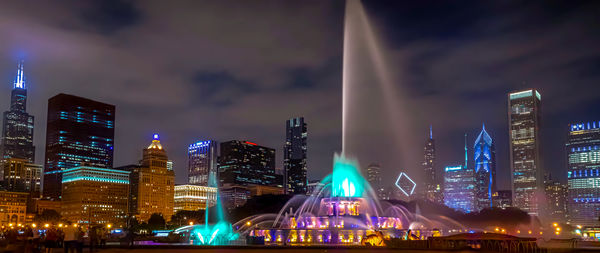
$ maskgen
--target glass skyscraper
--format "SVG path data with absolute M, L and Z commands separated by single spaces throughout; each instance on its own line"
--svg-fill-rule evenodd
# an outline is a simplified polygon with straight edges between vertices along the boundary
M 599 216 L 600 218 L 600 122 L 586 122 L 586 123 L 569 124 L 568 140 L 566 144 L 568 166 L 567 170 L 568 188 L 568 197 L 567 199 L 569 215 L 569 219 L 572 225 L 593 226 L 600 226 Z
M 540 196 L 544 195 L 544 171 L 540 163 L 540 140 L 539 136 L 541 112 L 540 113 L 541 95 L 536 89 L 531 89 L 508 94 L 508 115 L 510 143 L 510 156 L 512 177 L 513 206 L 521 209 L 533 215 L 539 215 Z
M 61 195 L 62 170 L 82 166 L 89 166 L 99 168 L 112 168 L 113 164 L 114 131 L 115 121 L 115 106 L 68 94 L 59 94 L 49 99 L 48 106 L 44 176 L 43 197 L 58 199 Z
M 282 175 L 275 174 L 275 149 L 261 146 L 251 142 L 245 141 L 233 140 L 219 144 L 221 153 L 219 165 L 219 180 L 222 185 L 236 185 L 240 186 L 257 185 L 273 186 L 283 188 L 283 180 Z
M 30 115 L 26 112 L 27 93 L 27 89 L 23 67 L 23 62 L 19 62 L 16 75 L 11 93 L 10 111 L 5 111 L 3 115 L 2 142 L 1 141 L 0 151 L 2 155 L 2 161 L 11 158 L 16 158 L 25 159 L 30 163 L 35 163 L 35 148 L 33 144 L 34 124 L 34 116 Z
M 432 128 L 430 125 L 429 137 L 426 144 L 424 148 L 424 159 L 422 163 L 423 168 L 424 172 L 424 181 L 421 187 L 421 193 L 422 197 L 430 201 L 438 203 L 442 203 L 442 193 L 440 188 L 439 181 L 436 174 L 435 165 L 435 141 L 433 138 Z
M 449 207 L 467 213 L 475 211 L 476 195 L 474 170 L 459 165 L 457 166 L 449 166 L 445 168 L 444 185 L 444 204 Z
M 477 204 L 476 208 L 479 210 L 486 208 L 492 207 L 493 203 L 492 197 L 496 190 L 496 168 L 495 149 L 495 145 L 492 139 L 485 129 L 485 126 L 482 126 L 482 130 L 476 139 L 474 146 L 474 159 L 475 169 Z
M 200 141 L 188 146 L 188 184 L 204 186 L 217 187 L 218 185 L 217 173 L 218 165 L 218 145 L 216 141 L 210 140 L 205 141 Z M 215 180 L 209 183 L 209 180 Z
M 293 118 L 286 121 L 286 141 L 284 149 L 284 162 L 285 176 L 287 192 L 290 194 L 305 194 L 307 191 L 308 182 L 307 175 L 307 126 L 302 116 L 297 118 Z

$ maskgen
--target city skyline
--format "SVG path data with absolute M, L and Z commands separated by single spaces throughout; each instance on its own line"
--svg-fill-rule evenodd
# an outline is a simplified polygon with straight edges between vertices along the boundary
M 139 5 L 124 3 L 118 7 L 123 18 L 112 21 L 91 22 L 74 16 L 73 28 L 62 28 L 60 18 L 53 15 L 19 15 L 27 10 L 23 6 L 8 4 L 4 10 L 14 10 L 1 18 L 9 24 L 0 28 L 8 36 L 0 52 L 0 90 L 5 98 L 0 103 L 0 108 L 7 108 L 15 64 L 21 58 L 25 59 L 25 75 L 28 81 L 28 112 L 36 117 L 35 128 L 36 163 L 42 163 L 47 99 L 62 92 L 117 105 L 114 167 L 137 162 L 139 149 L 153 132 L 159 132 L 173 156 L 178 183 L 186 183 L 187 146 L 195 140 L 210 139 L 221 141 L 244 139 L 277 149 L 277 167 L 283 167 L 282 143 L 286 140 L 280 123 L 291 117 L 304 116 L 311 125 L 311 139 L 308 156 L 308 179 L 320 178 L 331 171 L 332 154 L 341 149 L 340 73 L 343 2 L 292 3 L 293 7 L 281 5 L 260 5 L 247 11 L 227 10 L 226 6 L 213 3 L 205 7 L 206 11 L 226 12 L 243 16 L 258 11 L 268 14 L 256 21 L 272 24 L 267 32 L 207 14 L 206 18 L 217 22 L 210 26 L 198 20 L 201 30 L 218 36 L 218 29 L 253 30 L 258 34 L 243 33 L 253 46 L 278 50 L 261 69 L 253 63 L 263 59 L 251 51 L 240 49 L 232 54 L 216 50 L 214 43 L 199 43 L 198 52 L 185 57 L 191 47 L 174 48 L 164 45 L 164 52 L 149 52 L 163 46 L 139 44 L 134 35 L 147 35 L 146 29 L 160 7 L 155 4 Z M 547 8 L 526 4 L 518 11 L 509 12 L 504 5 L 494 6 L 473 3 L 472 10 L 463 9 L 450 3 L 446 7 L 467 12 L 461 17 L 435 9 L 423 15 L 437 15 L 447 24 L 433 24 L 411 15 L 396 17 L 385 9 L 398 9 L 407 13 L 423 7 L 418 3 L 365 3 L 368 13 L 377 13 L 380 32 L 390 43 L 390 53 L 400 55 L 398 65 L 411 71 L 400 83 L 413 98 L 405 101 L 431 118 L 415 117 L 407 123 L 419 138 L 407 141 L 420 148 L 431 123 L 436 129 L 436 153 L 438 165 L 454 163 L 461 158 L 462 134 L 467 131 L 473 136 L 482 122 L 497 142 L 498 190 L 510 187 L 505 97 L 507 93 L 525 88 L 537 88 L 544 96 L 542 142 L 547 146 L 542 152 L 542 158 L 558 180 L 566 182 L 564 151 L 565 129 L 570 123 L 598 120 L 600 116 L 594 109 L 599 103 L 591 94 L 597 93 L 599 78 L 590 71 L 595 65 L 593 58 L 599 53 L 593 45 L 598 40 L 585 22 L 591 15 L 587 4 L 566 8 Z M 390 185 L 400 170 L 414 171 L 420 168 L 421 154 L 409 154 L 410 160 L 400 161 L 370 153 L 360 161 L 362 167 L 374 161 L 381 164 L 384 184 Z M 288 29 L 299 35 L 306 35 L 305 24 L 315 24 L 307 39 L 279 48 L 269 46 L 282 41 L 268 31 Z M 195 37 L 175 28 L 186 18 L 173 18 L 164 30 L 156 31 L 164 36 L 172 32 L 188 44 Z M 504 20 L 510 14 L 535 20 L 531 26 L 519 27 Z M 474 25 L 494 25 L 498 34 L 482 34 L 471 31 Z M 549 43 L 540 48 L 522 46 L 529 44 L 536 45 L 535 40 L 550 41 L 555 40 L 578 47 L 562 48 L 559 42 Z M 505 34 L 501 27 L 510 27 L 516 39 L 489 41 Z M 216 41 L 231 45 L 239 38 L 214 36 Z M 495 72 L 471 67 L 478 62 L 493 62 L 488 67 Z M 116 15 L 97 7 L 93 14 L 106 18 Z M 376 151 L 377 143 L 386 146 L 380 136 L 367 146 Z M 447 50 L 445 54 L 417 59 L 438 50 Z M 430 65 L 436 76 L 420 70 L 423 65 Z M 53 6 L 59 12 L 73 10 L 66 6 Z M 305 104 L 305 97 L 316 97 L 316 103 Z M 26 11 L 43 12 L 42 5 Z M 489 52 L 487 48 L 498 48 L 499 55 Z M 507 67 L 507 61 L 524 58 Z M 296 13 L 291 19 L 280 13 Z M 488 18 L 482 17 L 494 11 L 498 14 Z M 232 57 L 245 56 L 234 64 Z M 121 38 L 129 43 L 114 45 Z M 70 51 L 89 52 L 79 56 Z M 83 6 L 88 12 L 97 6 Z M 391 31 L 397 25 L 403 32 Z M 47 41 L 46 47 L 35 41 Z M 137 51 L 130 44 L 141 46 Z M 552 16 L 565 17 L 555 21 Z M 309 56 L 299 57 L 297 51 Z M 535 65 L 546 66 L 551 70 L 540 68 Z M 446 114 L 435 113 L 443 109 Z M 59 52 L 67 57 L 57 57 Z

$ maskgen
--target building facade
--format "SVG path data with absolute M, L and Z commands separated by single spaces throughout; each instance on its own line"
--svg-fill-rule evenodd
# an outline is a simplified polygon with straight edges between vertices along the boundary
M 29 192 L 32 198 L 36 198 L 40 196 L 41 182 L 41 175 L 43 166 L 30 163 L 28 159 L 12 158 L 8 158 L 4 163 L 4 186 L 8 191 Z
M 600 122 L 586 122 L 586 123 L 569 124 L 568 140 L 566 144 L 567 158 L 567 165 L 568 195 L 567 202 L 569 213 L 569 219 L 571 224 L 585 226 L 600 226 L 599 216 L 600 218 Z
M 188 146 L 188 184 L 204 186 L 217 187 L 218 183 L 217 173 L 218 165 L 218 142 L 211 140 L 206 141 L 200 141 Z M 209 179 L 213 180 L 215 181 L 209 183 Z
M 229 210 L 245 205 L 247 201 L 252 196 L 248 188 L 244 186 L 234 185 L 227 185 L 219 188 L 219 196 L 224 207 Z
M 49 99 L 47 122 L 44 179 L 43 195 L 48 198 L 59 199 L 61 195 L 62 170 L 84 165 L 93 167 L 106 168 L 113 168 L 114 131 L 115 119 L 115 106 L 72 95 L 59 94 Z
M 181 211 L 181 210 L 190 211 L 204 210 L 215 205 L 217 200 L 217 187 L 211 187 L 196 185 L 189 184 L 187 185 L 176 185 L 174 189 L 175 189 L 174 198 L 174 212 Z
M 476 205 L 475 175 L 473 170 L 459 165 L 457 166 L 449 166 L 445 168 L 444 185 L 444 204 L 451 208 L 467 213 L 475 211 Z
M 159 138 L 159 134 L 154 134 L 151 144 L 143 150 L 143 157 L 139 166 L 132 166 L 130 170 L 130 192 L 129 196 L 130 204 L 129 208 L 130 214 L 135 216 L 140 221 L 147 221 L 153 213 L 157 213 L 162 214 L 166 221 L 170 221 L 174 208 L 174 186 L 175 176 L 173 171 L 167 167 L 168 159 L 166 151 L 161 144 Z
M 474 144 L 474 159 L 476 183 L 476 210 L 481 210 L 485 208 L 490 208 L 494 205 L 493 196 L 497 191 L 496 186 L 496 158 L 495 145 L 492 139 L 483 126 L 481 131 Z
M 547 204 L 547 211 L 548 217 L 554 222 L 560 222 L 562 223 L 567 221 L 567 207 L 566 203 L 567 197 L 567 186 L 557 181 L 548 180 L 545 185 L 545 189 Z
M 305 194 L 307 191 L 308 182 L 307 175 L 307 126 L 302 116 L 297 118 L 293 118 L 286 121 L 286 140 L 284 148 L 284 166 L 286 183 L 285 183 L 288 194 Z
M 61 213 L 62 217 L 68 221 L 76 223 L 124 225 L 127 217 L 127 212 L 129 188 L 129 172 L 127 171 L 103 168 L 84 166 L 63 170 L 62 179 L 62 188 Z
M 10 109 L 3 114 L 2 137 L 0 144 L 0 152 L 2 156 L 0 160 L 5 160 L 9 158 L 17 158 L 24 159 L 31 163 L 35 163 L 35 148 L 33 144 L 34 124 L 34 117 L 26 112 L 27 90 L 23 68 L 23 62 L 19 62 L 16 75 L 11 93 L 10 105 Z
M 275 173 L 275 150 L 271 148 L 260 146 L 255 143 L 244 141 L 233 140 L 221 143 L 220 147 L 221 153 L 219 167 L 219 177 L 221 185 L 238 185 L 242 186 L 251 185 L 257 185 L 274 186 L 283 188 L 283 180 L 282 176 Z
M 539 136 L 541 116 L 540 105 L 541 107 L 541 94 L 535 89 L 528 90 L 511 93 L 508 96 L 508 111 L 510 154 L 510 161 L 512 176 L 513 205 L 527 212 L 532 215 L 539 215 L 539 206 L 542 200 L 544 185 L 544 170 L 540 163 L 540 140 Z
M 9 226 L 11 223 L 15 226 L 20 223 L 26 223 L 26 217 L 27 201 L 30 193 L 18 192 L 4 191 L 0 191 L 0 225 L 5 226 Z

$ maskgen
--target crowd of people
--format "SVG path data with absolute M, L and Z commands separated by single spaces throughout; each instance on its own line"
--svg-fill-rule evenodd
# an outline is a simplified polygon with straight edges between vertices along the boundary
M 49 253 L 53 252 L 56 253 L 62 250 L 66 253 L 75 252 L 83 252 L 84 245 L 89 247 L 89 252 L 93 252 L 97 249 L 105 246 L 107 240 L 110 236 L 110 231 L 103 226 L 82 226 L 68 223 L 63 226 L 45 226 L 42 228 L 36 227 L 35 225 L 18 227 L 3 227 L 0 231 L 0 251 L 4 252 Z

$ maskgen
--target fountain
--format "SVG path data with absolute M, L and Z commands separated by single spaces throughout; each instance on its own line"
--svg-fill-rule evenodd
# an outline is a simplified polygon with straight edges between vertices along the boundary
M 335 155 L 334 160 L 333 172 L 321 181 L 322 186 L 318 188 L 309 196 L 294 196 L 282 209 L 277 215 L 265 214 L 248 217 L 234 224 L 240 234 L 264 239 L 265 244 L 272 245 L 318 245 L 322 244 L 345 245 L 356 245 L 360 244 L 381 246 L 385 245 L 384 241 L 393 238 L 399 238 L 405 240 L 420 240 L 428 237 L 441 235 L 441 229 L 445 230 L 457 227 L 448 222 L 442 217 L 435 219 L 427 218 L 415 213 L 411 213 L 403 206 L 380 202 L 377 198 L 374 191 L 361 175 L 358 169 L 357 162 L 346 158 L 341 155 Z

